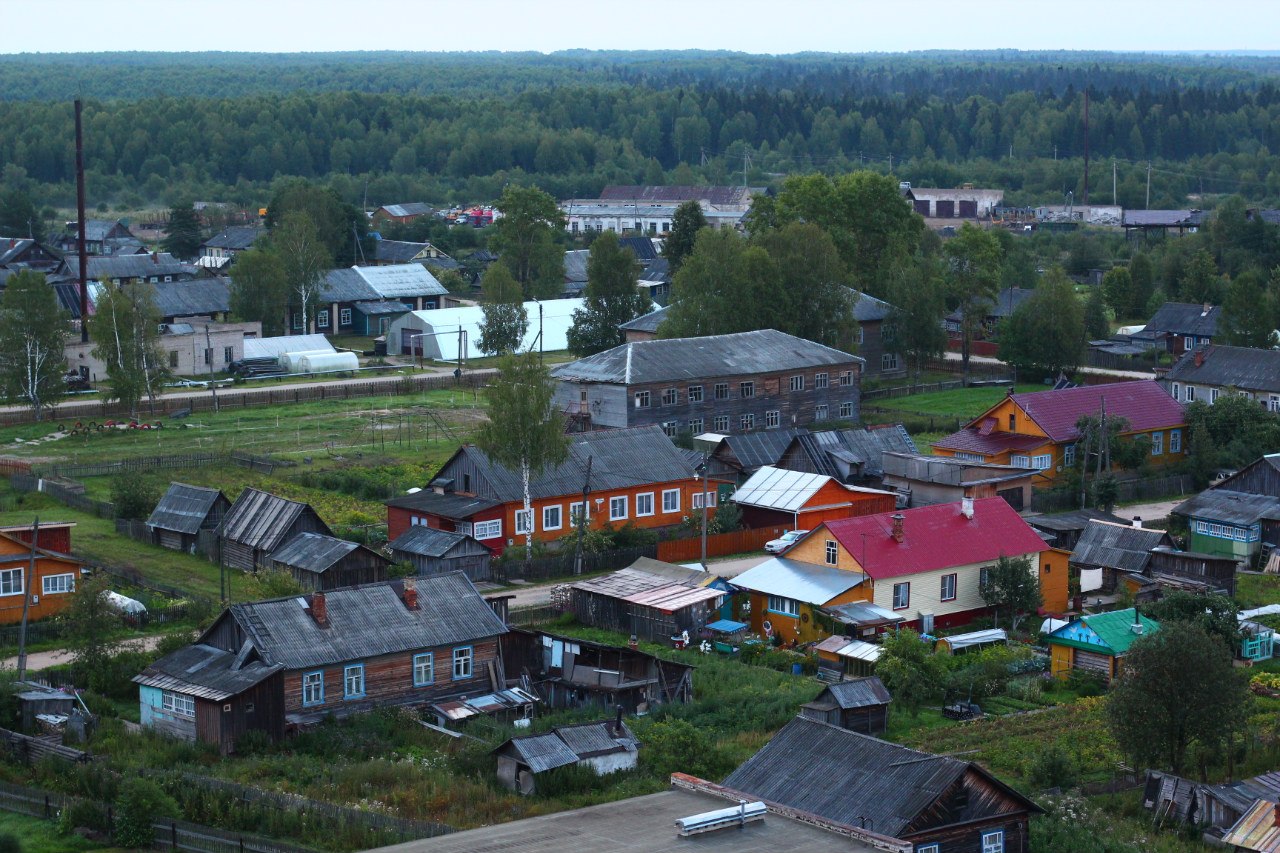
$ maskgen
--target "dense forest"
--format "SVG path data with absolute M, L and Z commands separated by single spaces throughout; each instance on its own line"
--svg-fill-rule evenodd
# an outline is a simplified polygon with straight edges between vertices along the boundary
M 1088 91 L 1091 201 L 1109 203 L 1115 201 L 1130 208 L 1149 206 L 1213 206 L 1215 197 L 1237 193 L 1252 202 L 1280 202 L 1280 176 L 1270 152 L 1280 149 L 1280 57 L 1133 56 L 1101 53 L 935 52 L 889 56 L 807 54 L 783 57 L 704 52 L 574 52 L 551 54 L 142 54 L 0 56 L 0 161 L 5 185 L 19 184 L 44 205 L 68 205 L 72 199 L 72 93 L 86 97 L 86 150 L 92 201 L 128 207 L 193 197 L 255 205 L 269 195 L 272 182 L 290 175 L 325 181 L 351 202 L 494 200 L 506 184 L 535 182 L 558 197 L 590 195 L 606 183 L 776 182 L 789 173 L 872 168 L 921 185 L 954 186 L 966 181 L 1004 188 L 1011 204 L 1060 203 L 1067 191 L 1083 201 L 1084 107 Z

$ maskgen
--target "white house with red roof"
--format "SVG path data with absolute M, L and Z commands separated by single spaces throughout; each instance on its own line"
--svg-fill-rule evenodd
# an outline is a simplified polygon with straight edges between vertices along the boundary
M 1140 440 L 1148 443 L 1152 463 L 1165 464 L 1184 458 L 1186 439 L 1186 421 L 1183 407 L 1151 379 L 1057 390 L 1010 394 L 963 429 L 934 443 L 934 454 L 968 461 L 1009 465 L 1036 470 L 1035 486 L 1049 486 L 1062 471 L 1075 466 L 1080 435 L 1077 425 L 1082 417 L 1106 415 L 1107 419 L 1122 418 L 1127 425 L 1120 433 L 1121 440 Z

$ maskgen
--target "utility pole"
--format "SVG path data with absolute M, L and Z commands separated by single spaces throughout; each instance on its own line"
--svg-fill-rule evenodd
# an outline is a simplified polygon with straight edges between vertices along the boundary
M 701 501 L 702 505 L 701 530 L 701 565 L 704 571 L 707 570 L 707 499 L 708 495 L 707 488 L 707 480 L 709 464 L 709 454 L 704 450 L 704 459 L 702 465 L 702 494 Z
M 1113 206 L 1117 205 L 1117 182 L 1116 161 L 1113 157 Z
M 1145 209 L 1150 210 L 1150 197 L 1151 175 L 1151 164 L 1149 160 L 1147 167 L 1146 197 Z
M 590 481 L 593 456 L 589 456 L 583 490 L 582 510 L 576 522 L 577 530 L 577 538 L 574 562 L 574 575 L 581 575 L 583 570 L 583 541 L 589 510 Z
M 214 355 L 211 344 L 210 328 L 207 322 L 204 327 L 206 338 L 206 352 L 208 355 L 208 373 L 214 413 L 219 412 L 219 405 L 216 393 L 216 384 L 214 380 L 213 361 Z
M 1087 83 L 1084 92 L 1084 110 L 1083 114 L 1084 124 L 1084 177 L 1083 194 L 1082 203 L 1087 207 L 1089 203 L 1089 167 L 1090 163 L 1089 146 L 1089 99 L 1088 86 Z
M 77 234 L 77 249 L 79 270 L 81 343 L 89 342 L 88 319 L 86 226 L 86 201 L 82 123 L 82 101 L 78 98 L 74 101 L 77 198 L 78 229 Z
M 38 526 L 38 515 L 33 521 L 31 536 L 29 568 L 23 583 L 23 601 L 19 637 L 19 649 L 17 667 L 17 681 L 25 680 L 27 662 L 26 639 L 29 614 L 30 594 L 30 587 L 36 573 L 36 566 Z

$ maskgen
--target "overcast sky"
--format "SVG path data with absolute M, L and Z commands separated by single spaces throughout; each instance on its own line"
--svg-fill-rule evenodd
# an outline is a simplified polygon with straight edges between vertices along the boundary
M 557 50 L 573 48 L 608 49 L 732 49 L 755 53 L 902 51 L 928 49 L 1277 50 L 1280 14 L 1276 0 L 907 0 L 641 0 L 634 2 L 575 0 L 127 0 L 0 0 L 0 53 L 139 50 L 308 51 L 377 50 Z

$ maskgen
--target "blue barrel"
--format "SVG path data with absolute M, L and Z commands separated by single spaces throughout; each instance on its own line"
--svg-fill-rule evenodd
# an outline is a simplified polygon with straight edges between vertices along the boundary
M 792 663 L 792 672 L 794 675 L 798 675 L 802 674 L 802 663 Z

